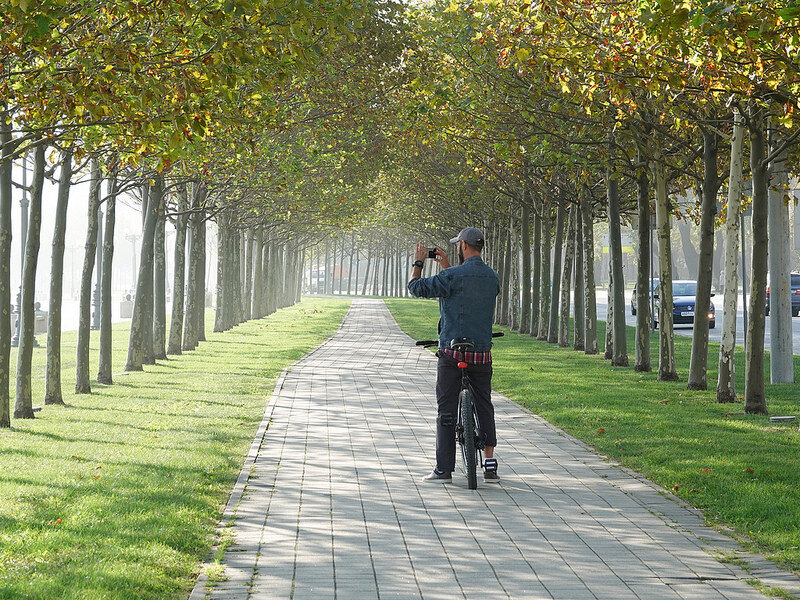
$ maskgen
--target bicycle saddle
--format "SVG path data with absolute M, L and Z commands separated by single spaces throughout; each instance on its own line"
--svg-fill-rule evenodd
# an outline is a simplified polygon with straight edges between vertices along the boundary
M 463 351 L 468 350 L 475 347 L 474 341 L 468 338 L 455 338 L 450 341 L 450 348 L 454 350 Z

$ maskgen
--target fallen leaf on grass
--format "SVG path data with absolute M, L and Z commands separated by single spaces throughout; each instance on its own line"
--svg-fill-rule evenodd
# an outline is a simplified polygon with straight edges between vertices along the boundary
M 599 430 L 598 428 L 598 434 L 600 435 L 605 434 L 606 430 L 604 428 L 600 428 Z
M 709 468 L 702 468 L 701 467 L 700 472 L 708 473 L 713 472 L 713 469 Z
M 674 491 L 677 491 L 683 487 L 683 484 L 677 484 L 672 487 L 673 492 Z
M 743 472 L 751 474 L 755 472 L 754 471 L 753 469 L 748 467 L 743 470 Z
M 666 398 L 659 401 L 660 404 L 668 404 L 671 400 L 672 399 Z

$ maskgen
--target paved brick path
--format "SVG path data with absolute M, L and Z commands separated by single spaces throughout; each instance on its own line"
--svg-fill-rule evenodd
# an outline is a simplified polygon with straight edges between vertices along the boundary
M 435 359 L 430 352 L 412 346 L 380 300 L 355 300 L 338 334 L 290 369 L 280 380 L 224 516 L 235 537 L 224 558 L 226 581 L 209 585 L 202 575 L 190 599 L 287 599 L 302 600 L 503 598 L 526 599 L 749 599 L 765 597 L 743 580 L 750 577 L 800 593 L 799 581 L 756 556 L 748 555 L 725 536 L 703 526 L 699 515 L 647 481 L 600 458 L 577 441 L 498 394 L 496 404 L 502 485 L 468 490 L 465 477 L 456 472 L 452 485 L 423 484 L 418 480 L 432 467 Z M 719 563 L 709 552 L 735 554 L 753 564 L 749 575 L 730 563 Z

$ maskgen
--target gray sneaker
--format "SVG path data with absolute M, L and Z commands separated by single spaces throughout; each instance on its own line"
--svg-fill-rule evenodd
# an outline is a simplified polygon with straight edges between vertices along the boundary
M 421 480 L 424 482 L 431 483 L 452 483 L 452 477 L 451 473 L 443 472 L 439 472 L 435 469 Z
M 484 460 L 483 469 L 484 467 L 484 482 L 489 483 L 499 483 L 500 481 L 499 475 L 497 474 L 497 470 L 498 464 L 497 460 L 493 458 L 488 458 Z

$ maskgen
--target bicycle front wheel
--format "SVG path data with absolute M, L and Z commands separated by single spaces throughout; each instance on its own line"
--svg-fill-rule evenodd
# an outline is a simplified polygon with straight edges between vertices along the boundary
M 477 489 L 477 477 L 476 473 L 477 461 L 475 422 L 473 415 L 473 400 L 470 391 L 467 389 L 460 392 L 459 399 L 460 420 L 463 428 L 463 440 L 460 440 L 463 460 L 468 482 L 469 489 Z

